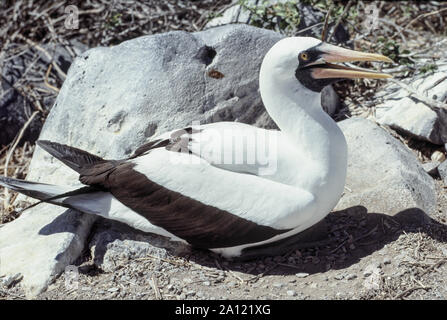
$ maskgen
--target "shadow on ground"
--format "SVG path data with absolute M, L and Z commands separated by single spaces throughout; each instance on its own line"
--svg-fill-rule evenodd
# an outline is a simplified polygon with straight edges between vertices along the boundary
M 368 213 L 366 208 L 362 206 L 356 206 L 344 210 L 333 212 L 316 225 L 299 234 L 271 245 L 245 250 L 243 256 L 237 260 L 229 261 L 215 254 L 205 250 L 191 249 L 185 249 L 185 245 L 177 246 L 163 237 L 137 231 L 121 223 L 103 219 L 98 220 L 96 225 L 104 231 L 110 229 L 110 237 L 106 237 L 95 249 L 95 265 L 101 265 L 104 254 L 107 250 L 107 245 L 117 239 L 124 240 L 128 239 L 147 242 L 155 247 L 166 248 L 170 253 L 207 267 L 241 272 L 253 275 L 288 275 L 303 272 L 312 274 L 347 268 L 399 238 L 402 233 L 424 232 L 427 236 L 442 242 L 447 242 L 447 226 L 432 219 L 421 210 L 416 208 L 407 209 L 393 216 L 380 213 Z M 262 268 L 256 268 L 260 264 L 265 266 Z M 96 234 L 94 228 L 92 235 Z

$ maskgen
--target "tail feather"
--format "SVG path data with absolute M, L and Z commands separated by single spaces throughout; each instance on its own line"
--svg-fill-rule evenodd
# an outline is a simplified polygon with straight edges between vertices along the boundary
M 77 148 L 57 143 L 44 140 L 39 140 L 36 144 L 56 158 L 68 166 L 72 169 L 79 173 L 85 166 L 91 165 L 100 162 L 104 161 L 102 158 Z
M 40 200 L 40 201 L 26 208 L 25 210 L 33 207 L 40 203 L 45 202 L 67 207 L 72 207 L 63 201 L 67 198 L 76 195 L 91 193 L 99 191 L 93 187 L 86 187 L 76 188 L 64 186 L 59 186 L 16 179 L 0 176 L 0 186 L 2 186 L 30 197 Z
M 66 186 L 59 186 L 22 180 L 0 176 L 0 186 L 2 186 L 30 197 L 41 200 L 25 209 L 25 210 L 35 206 L 42 202 L 50 203 L 66 207 L 73 208 L 72 203 L 67 200 L 75 199 L 79 196 L 83 197 L 85 194 L 96 193 L 101 190 L 94 187 L 88 186 L 79 188 Z M 97 163 L 107 161 L 97 156 L 76 148 L 61 144 L 43 140 L 41 140 L 36 143 L 46 151 L 72 169 L 79 173 L 90 166 Z
M 0 186 L 2 186 L 23 194 L 30 197 L 41 200 L 53 197 L 57 195 L 65 193 L 73 189 L 72 187 L 65 187 L 53 185 L 22 180 L 16 179 L 0 176 Z

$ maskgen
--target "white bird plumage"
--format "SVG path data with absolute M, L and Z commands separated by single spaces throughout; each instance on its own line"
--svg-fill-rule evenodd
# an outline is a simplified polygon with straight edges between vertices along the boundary
M 304 37 L 282 39 L 272 47 L 263 59 L 259 76 L 259 84 L 262 100 L 268 113 L 279 127 L 280 131 L 263 129 L 236 122 L 223 122 L 201 125 L 196 132 L 186 132 L 178 138 L 186 137 L 188 152 L 175 152 L 163 147 L 152 149 L 126 161 L 133 164 L 133 170 L 163 188 L 256 224 L 284 231 L 263 240 L 222 247 L 209 245 L 210 249 L 227 257 L 238 256 L 246 248 L 276 241 L 301 232 L 324 218 L 336 205 L 342 194 L 345 184 L 347 165 L 347 146 L 343 133 L 335 122 L 322 110 L 320 91 L 308 87 L 296 78 L 299 68 L 305 70 L 304 65 L 319 66 L 320 70 L 314 69 L 309 72 L 331 74 L 338 71 L 323 68 L 321 62 L 331 62 L 331 56 L 324 50 L 309 64 L 298 58 L 300 53 L 314 50 L 322 45 L 320 40 Z M 141 230 L 167 236 L 176 241 L 186 241 L 167 228 L 154 224 L 107 191 L 98 191 L 53 199 L 51 203 L 68 205 L 81 211 L 120 221 Z M 216 154 L 229 158 L 240 157 L 247 159 L 245 153 L 258 149 L 268 152 L 267 159 L 275 159 L 275 170 L 263 175 L 258 174 L 266 164 L 257 161 L 239 164 L 217 161 Z M 327 52 L 330 48 L 339 61 L 341 56 L 354 55 L 353 51 L 323 44 Z M 227 142 L 237 139 L 241 134 L 258 138 L 242 147 Z M 382 56 L 358 53 L 355 60 L 386 60 Z M 151 139 L 157 141 L 169 140 L 179 130 L 175 130 Z M 12 182 L 0 179 L 0 183 L 18 191 L 25 189 L 24 183 L 19 187 Z M 29 187 L 45 194 L 45 185 L 34 184 Z M 364 77 L 367 73 L 343 68 L 344 74 L 357 73 Z M 276 143 L 265 151 L 265 145 L 270 138 Z M 51 196 L 58 194 L 54 186 L 46 195 Z M 384 75 L 371 73 L 370 77 L 380 78 Z M 68 191 L 64 186 L 60 193 Z

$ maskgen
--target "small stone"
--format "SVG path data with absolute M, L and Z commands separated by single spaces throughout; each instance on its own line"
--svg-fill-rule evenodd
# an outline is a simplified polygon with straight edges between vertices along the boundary
M 204 280 L 203 285 L 208 286 L 212 285 L 211 284 L 211 282 L 209 281 L 205 281 Z
M 119 288 L 118 287 L 114 287 L 107 290 L 109 292 L 115 292 L 119 291 Z
M 358 277 L 354 274 L 348 274 L 346 277 L 347 280 L 352 280 Z
M 297 272 L 296 277 L 301 278 L 305 278 L 310 275 L 308 274 L 310 273 L 298 273 Z
M 2 281 L 3 286 L 7 288 L 11 287 L 15 284 L 19 282 L 23 277 L 22 274 L 18 273 L 17 274 L 10 276 L 5 277 Z
M 340 280 L 344 279 L 344 275 L 340 274 L 336 275 L 334 277 L 335 280 Z
M 196 296 L 200 298 L 203 298 L 204 297 L 204 293 L 200 291 L 198 292 L 197 292 Z
M 186 296 L 192 296 L 196 295 L 196 292 L 194 290 L 190 290 L 186 292 Z
M 389 257 L 385 257 L 383 261 L 383 264 L 386 265 L 391 264 L 391 259 Z
M 443 162 L 446 158 L 444 153 L 438 150 L 436 150 L 436 152 L 435 150 L 431 156 L 431 160 L 434 161 Z
M 274 283 L 273 286 L 275 288 L 282 288 L 283 286 L 283 284 L 281 283 Z
M 287 295 L 290 296 L 296 296 L 296 292 L 293 290 L 287 290 Z

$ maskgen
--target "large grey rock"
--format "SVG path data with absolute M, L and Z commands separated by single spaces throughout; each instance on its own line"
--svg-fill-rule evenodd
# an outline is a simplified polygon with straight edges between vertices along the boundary
M 359 205 L 366 207 L 368 212 L 381 213 L 393 215 L 410 208 L 419 208 L 427 214 L 433 213 L 436 208 L 436 194 L 434 181 L 421 166 L 416 156 L 399 141 L 393 137 L 386 131 L 370 120 L 359 118 L 351 118 L 338 123 L 347 139 L 348 147 L 348 170 L 345 193 L 335 209 L 340 210 Z
M 93 216 L 82 215 L 71 210 L 58 209 L 53 206 L 44 204 L 37 207 L 31 212 L 26 212 L 13 222 L 5 225 L 0 229 L 0 276 L 10 277 L 21 273 L 23 287 L 29 297 L 36 295 L 47 287 L 52 281 L 57 276 L 70 264 L 77 258 L 84 248 L 84 244 L 88 236 L 89 228 L 94 220 Z
M 175 32 L 138 38 L 110 48 L 98 48 L 87 51 L 75 60 L 70 69 L 65 82 L 42 130 L 40 138 L 75 146 L 107 158 L 121 158 L 131 153 L 149 137 L 156 133 L 188 125 L 193 121 L 208 122 L 222 120 L 269 124 L 269 120 L 266 116 L 258 91 L 258 73 L 263 57 L 270 47 L 283 37 L 277 33 L 243 25 L 220 27 L 197 33 Z M 94 218 L 51 205 L 40 205 L 0 229 L 0 276 L 23 273 L 22 285 L 30 296 L 44 290 L 50 281 L 69 264 L 73 263 L 82 252 Z M 64 185 L 77 185 L 78 175 L 37 147 L 31 163 L 28 179 Z
M 447 142 L 447 110 L 433 110 L 428 106 L 422 102 L 410 96 L 409 92 L 395 84 L 391 84 L 383 90 L 393 93 L 386 95 L 384 102 L 376 106 L 376 118 L 379 123 L 404 132 L 419 139 L 431 142 L 435 144 L 442 145 Z M 422 77 L 411 82 L 411 86 L 422 95 L 425 95 L 431 99 L 443 102 L 447 102 L 447 66 L 439 68 L 436 73 Z M 444 61 L 441 65 L 447 61 Z

